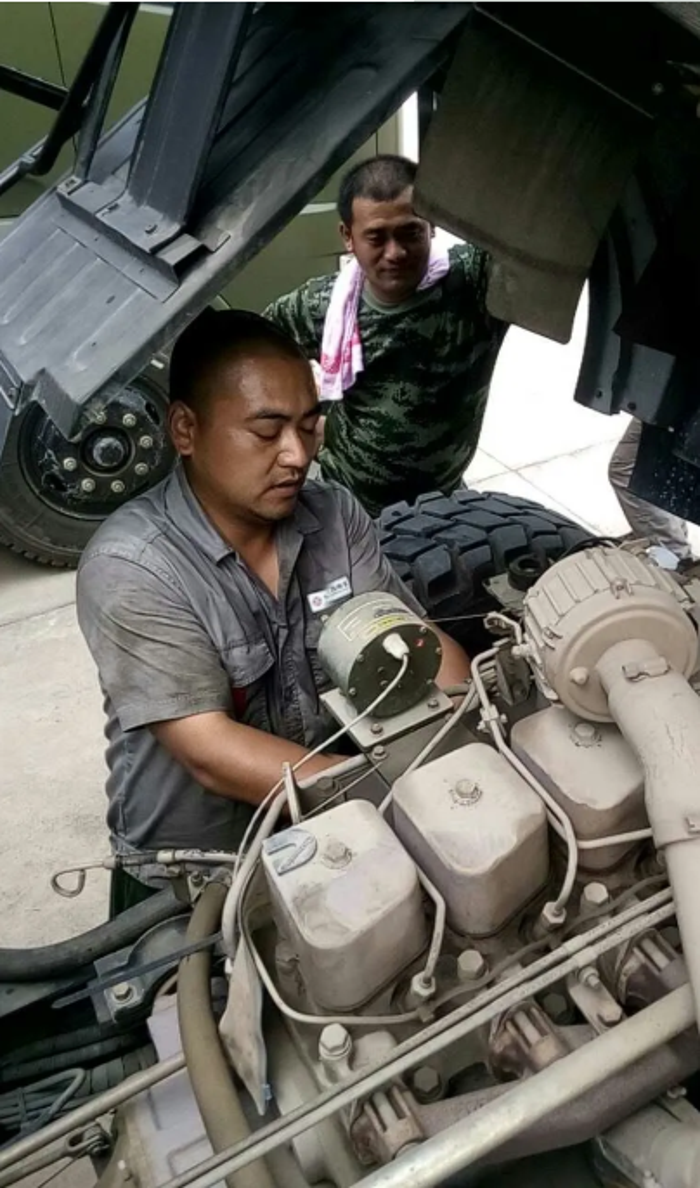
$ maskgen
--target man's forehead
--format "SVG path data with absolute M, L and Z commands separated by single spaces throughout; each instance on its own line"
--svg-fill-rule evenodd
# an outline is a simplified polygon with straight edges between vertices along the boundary
M 391 225 L 399 225 L 410 223 L 420 224 L 424 222 L 416 213 L 413 208 L 413 191 L 411 187 L 395 199 L 386 201 L 379 201 L 364 197 L 355 198 L 353 204 L 353 223 L 361 222 L 366 229 L 379 228 Z

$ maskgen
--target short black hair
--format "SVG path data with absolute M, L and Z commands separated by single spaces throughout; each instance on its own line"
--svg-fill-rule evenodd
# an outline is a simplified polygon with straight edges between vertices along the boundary
M 408 188 L 414 185 L 418 165 L 407 158 L 392 154 L 382 154 L 355 165 L 341 180 L 338 202 L 338 210 L 342 223 L 349 227 L 352 223 L 353 203 L 356 198 L 366 198 L 380 202 L 392 201 L 397 198 Z
M 171 354 L 169 374 L 169 390 L 171 402 L 180 401 L 192 408 L 202 408 L 210 392 L 210 379 L 222 363 L 249 357 L 257 353 L 263 356 L 275 356 L 308 363 L 306 356 L 296 342 L 266 318 L 247 310 L 214 310 L 208 307 L 178 337 Z

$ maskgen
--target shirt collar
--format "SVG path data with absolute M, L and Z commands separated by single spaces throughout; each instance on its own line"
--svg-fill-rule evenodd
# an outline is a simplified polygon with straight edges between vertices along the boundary
M 179 462 L 169 478 L 165 501 L 168 517 L 189 539 L 217 565 L 228 556 L 236 556 L 236 551 L 223 538 L 205 512 L 195 495 L 185 475 L 184 467 Z M 318 518 L 305 501 L 305 494 L 303 488 L 292 517 L 280 522 L 280 527 L 285 529 L 285 537 L 289 529 L 304 536 L 320 529 L 321 525 Z

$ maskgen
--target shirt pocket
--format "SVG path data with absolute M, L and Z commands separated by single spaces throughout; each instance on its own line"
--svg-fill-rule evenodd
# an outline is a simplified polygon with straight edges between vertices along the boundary
M 222 650 L 221 659 L 230 682 L 234 716 L 235 720 L 255 728 L 269 732 L 273 731 L 273 717 L 271 711 L 272 688 L 275 659 L 266 641 L 261 637 L 253 639 L 240 639 L 232 641 Z

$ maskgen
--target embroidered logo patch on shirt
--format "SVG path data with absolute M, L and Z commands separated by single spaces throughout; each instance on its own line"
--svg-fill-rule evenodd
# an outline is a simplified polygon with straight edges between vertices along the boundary
M 350 595 L 352 591 L 348 577 L 344 576 L 333 581 L 325 589 L 308 594 L 307 598 L 310 609 L 315 613 L 321 612 Z

